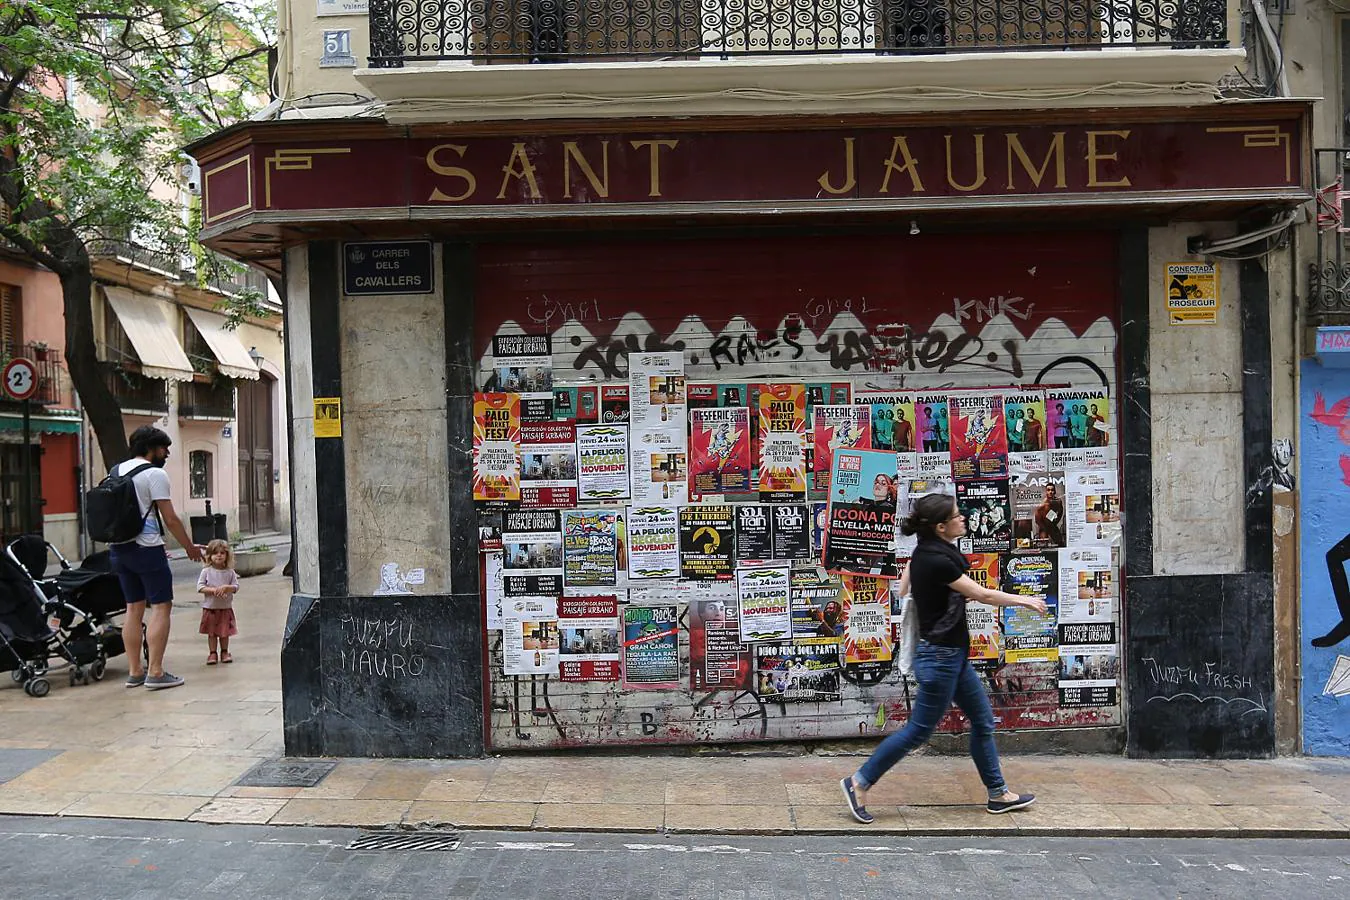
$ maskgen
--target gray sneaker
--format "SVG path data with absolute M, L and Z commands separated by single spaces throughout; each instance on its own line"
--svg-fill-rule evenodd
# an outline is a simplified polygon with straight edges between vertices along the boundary
M 125 684 L 125 688 L 135 688 L 144 686 L 146 679 L 146 674 L 142 673 L 140 676 L 128 675 Z
M 145 680 L 145 686 L 147 690 L 160 690 L 172 688 L 180 686 L 185 683 L 184 679 L 166 671 L 159 676 L 148 676 Z

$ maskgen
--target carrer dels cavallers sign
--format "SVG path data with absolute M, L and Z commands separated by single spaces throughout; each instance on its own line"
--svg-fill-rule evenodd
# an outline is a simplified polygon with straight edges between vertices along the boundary
M 1177 195 L 1239 191 L 1251 199 L 1266 191 L 1283 197 L 1303 190 L 1301 110 L 1284 110 L 1285 117 L 1246 123 L 1232 119 L 1057 125 L 932 127 L 754 132 L 719 131 L 518 136 L 391 137 L 383 125 L 368 139 L 286 142 L 280 129 L 256 131 L 265 141 L 204 165 L 209 223 L 246 211 L 408 207 L 425 208 L 754 202 L 811 204 L 845 200 L 925 198 L 1000 198 L 1014 203 L 1029 197 L 1144 194 Z

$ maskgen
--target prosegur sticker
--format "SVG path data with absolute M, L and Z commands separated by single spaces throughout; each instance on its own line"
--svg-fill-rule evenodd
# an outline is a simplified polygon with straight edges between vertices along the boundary
M 1174 326 L 1217 324 L 1219 304 L 1219 278 L 1217 263 L 1167 263 L 1166 271 L 1168 323 Z

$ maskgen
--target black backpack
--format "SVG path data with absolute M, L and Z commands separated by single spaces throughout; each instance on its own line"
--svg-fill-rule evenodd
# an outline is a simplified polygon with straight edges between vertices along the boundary
M 146 461 L 123 475 L 116 474 L 116 468 L 86 494 L 86 518 L 89 534 L 95 541 L 108 544 L 120 544 L 134 541 L 141 533 L 151 511 L 143 515 L 140 509 L 133 477 L 153 465 Z M 155 510 L 155 505 L 151 503 L 151 510 Z

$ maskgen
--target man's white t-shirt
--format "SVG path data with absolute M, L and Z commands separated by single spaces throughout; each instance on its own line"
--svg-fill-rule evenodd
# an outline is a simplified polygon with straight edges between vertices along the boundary
M 171 500 L 171 483 L 168 475 L 163 468 L 152 466 L 137 473 L 133 478 L 140 510 L 145 519 L 142 531 L 135 540 L 138 545 L 146 547 L 163 547 L 165 542 L 158 516 L 150 512 L 152 501 Z M 115 474 L 124 475 L 147 461 L 139 458 L 134 458 L 115 466 Z

